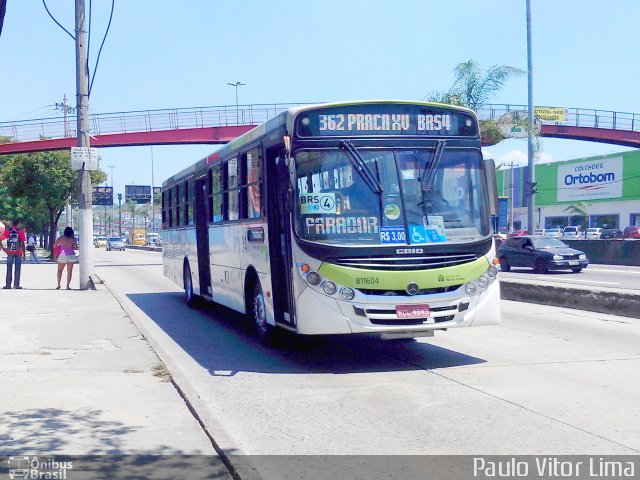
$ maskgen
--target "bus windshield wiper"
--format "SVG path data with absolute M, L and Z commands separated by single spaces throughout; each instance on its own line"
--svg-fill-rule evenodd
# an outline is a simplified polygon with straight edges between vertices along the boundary
M 421 182 L 421 188 L 423 192 L 428 192 L 432 186 L 441 158 L 446 146 L 446 140 L 439 140 L 437 143 L 436 149 L 431 163 L 426 165 L 423 171 Z
M 342 140 L 340 143 L 340 148 L 345 150 L 351 155 L 348 155 L 349 159 L 365 182 L 373 192 L 379 195 L 384 191 L 380 183 L 374 174 L 370 170 L 357 150 L 349 140 Z

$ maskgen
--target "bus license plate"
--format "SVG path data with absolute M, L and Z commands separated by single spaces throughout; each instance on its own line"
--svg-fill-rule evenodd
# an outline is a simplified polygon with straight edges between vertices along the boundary
M 423 304 L 419 305 L 396 305 L 396 315 L 400 318 L 425 318 L 430 316 L 431 311 L 429 305 Z

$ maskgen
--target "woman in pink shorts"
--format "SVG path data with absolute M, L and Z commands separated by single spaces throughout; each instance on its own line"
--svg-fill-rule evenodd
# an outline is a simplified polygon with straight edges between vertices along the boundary
M 74 230 L 70 227 L 66 227 L 62 235 L 53 243 L 53 251 L 57 248 L 60 250 L 57 258 L 58 267 L 57 274 L 57 285 L 56 289 L 60 289 L 61 285 L 60 286 L 63 271 L 66 265 L 67 267 L 67 289 L 71 289 L 70 285 L 72 277 L 73 265 L 78 261 L 74 251 L 79 248 L 74 234 Z

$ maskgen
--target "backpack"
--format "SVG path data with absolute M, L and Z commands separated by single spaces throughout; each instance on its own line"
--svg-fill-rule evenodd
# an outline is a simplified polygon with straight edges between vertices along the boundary
M 7 250 L 15 251 L 19 249 L 19 244 L 20 246 L 18 231 L 14 228 L 12 228 L 8 237 L 7 244 Z

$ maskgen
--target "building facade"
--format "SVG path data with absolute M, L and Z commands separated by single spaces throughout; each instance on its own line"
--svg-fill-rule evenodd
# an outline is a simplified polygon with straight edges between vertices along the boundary
M 579 225 L 583 227 L 624 228 L 631 225 L 640 225 L 640 150 L 628 152 L 536 165 L 534 179 L 537 191 L 534 195 L 534 228 L 547 228 Z M 528 166 L 497 171 L 498 196 L 509 197 L 507 225 L 500 225 L 501 232 L 508 229 L 513 215 L 513 229 L 527 229 L 527 203 L 526 186 L 529 179 Z

